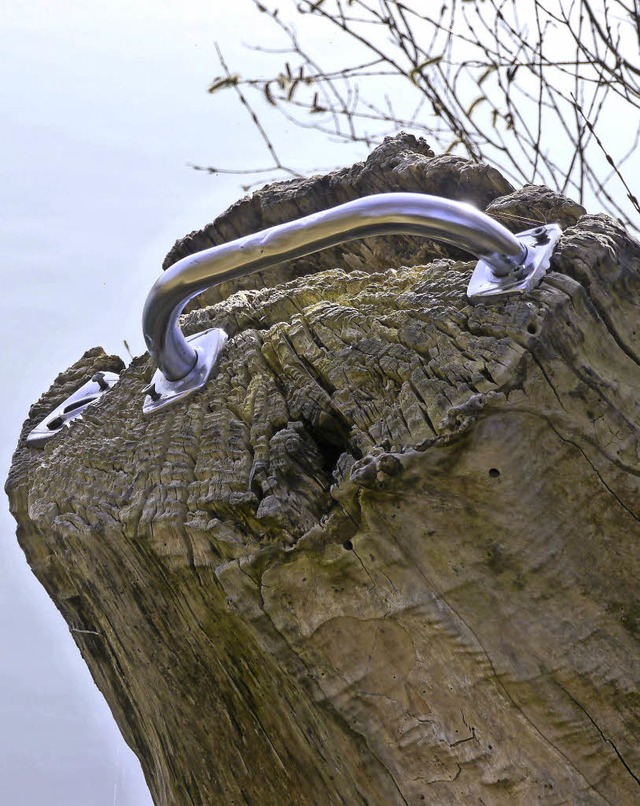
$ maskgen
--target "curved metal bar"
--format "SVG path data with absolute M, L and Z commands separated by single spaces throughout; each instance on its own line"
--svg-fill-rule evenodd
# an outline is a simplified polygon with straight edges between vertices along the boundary
M 179 326 L 179 317 L 189 300 L 213 285 L 229 280 L 354 239 L 386 234 L 411 234 L 440 240 L 468 251 L 485 262 L 496 277 L 505 277 L 514 273 L 527 259 L 527 248 L 507 229 L 470 205 L 424 194 L 410 193 L 388 193 L 365 197 L 187 256 L 170 267 L 156 282 L 149 293 L 143 312 L 143 332 L 149 351 L 167 382 L 179 382 L 198 370 L 199 353 L 185 338 Z

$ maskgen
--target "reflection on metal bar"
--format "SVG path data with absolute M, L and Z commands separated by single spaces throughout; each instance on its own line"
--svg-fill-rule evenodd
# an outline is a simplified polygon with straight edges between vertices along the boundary
M 369 196 L 190 255 L 171 266 L 154 284 L 146 301 L 143 314 L 143 332 L 150 353 L 159 368 L 148 388 L 143 409 L 147 414 L 165 406 L 203 386 L 215 369 L 217 358 L 227 338 L 223 330 L 213 329 L 187 339 L 179 327 L 179 317 L 189 300 L 213 285 L 237 278 L 351 240 L 378 235 L 407 234 L 436 239 L 463 249 L 480 258 L 483 273 L 476 283 L 480 290 L 473 296 L 496 295 L 496 286 L 504 285 L 507 292 L 511 292 L 528 277 L 532 254 L 537 248 L 538 240 L 529 232 L 515 236 L 497 222 L 470 205 L 424 194 L 410 193 L 390 193 Z M 487 280 L 494 285 L 487 291 Z

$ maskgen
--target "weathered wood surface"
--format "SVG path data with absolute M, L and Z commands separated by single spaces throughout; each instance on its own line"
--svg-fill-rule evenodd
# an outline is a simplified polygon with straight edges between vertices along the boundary
M 338 264 L 359 270 L 326 269 L 326 255 L 284 272 L 315 271 L 274 289 L 245 290 L 187 316 L 187 333 L 220 324 L 231 334 L 216 380 L 184 404 L 145 420 L 141 414 L 142 390 L 154 370 L 147 356 L 132 362 L 115 388 L 43 452 L 25 449 L 24 436 L 37 421 L 96 369 L 117 369 L 117 360 L 92 350 L 61 376 L 29 413 L 7 485 L 21 543 L 34 570 L 64 615 L 129 744 L 138 752 L 156 804 L 506 804 L 630 804 L 640 802 L 639 519 L 640 245 L 609 218 L 583 215 L 577 205 L 537 187 L 514 192 L 493 171 L 449 158 L 430 158 L 425 146 L 405 137 L 385 144 L 366 164 L 342 173 L 345 184 L 356 172 L 369 191 L 419 189 L 459 198 L 461 185 L 516 231 L 537 220 L 558 218 L 567 226 L 545 282 L 529 297 L 471 307 L 464 296 L 473 263 L 452 261 L 446 247 L 420 244 L 422 262 L 432 249 L 433 263 L 413 265 L 408 238 L 344 246 Z M 304 182 L 265 191 L 226 214 L 235 234 L 242 234 L 247 208 L 251 230 L 317 209 L 327 188 L 325 207 L 352 197 L 353 190 L 335 178 L 310 180 L 307 207 Z

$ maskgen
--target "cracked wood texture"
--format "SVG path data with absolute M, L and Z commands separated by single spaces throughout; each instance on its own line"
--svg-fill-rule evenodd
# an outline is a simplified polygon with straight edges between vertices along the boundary
M 231 335 L 216 378 L 186 402 L 145 420 L 141 393 L 154 369 L 147 355 L 132 362 L 113 389 L 42 451 L 25 448 L 27 431 L 97 369 L 120 369 L 120 361 L 94 348 L 60 376 L 28 414 L 7 485 L 20 541 L 32 568 L 59 608 L 127 740 L 140 758 L 155 804 L 290 805 L 632 804 L 640 802 L 639 515 L 640 245 L 617 224 L 541 187 L 512 188 L 495 170 L 454 157 L 434 157 L 425 143 L 403 135 L 385 142 L 366 162 L 333 175 L 267 187 L 174 247 L 166 265 L 189 251 L 372 191 L 417 190 L 471 200 L 516 231 L 541 220 L 559 220 L 565 228 L 548 276 L 531 295 L 471 307 L 464 294 L 474 262 L 445 246 L 407 238 L 367 239 L 276 269 L 269 288 L 256 276 L 215 294 L 184 317 L 186 333 L 223 325 Z

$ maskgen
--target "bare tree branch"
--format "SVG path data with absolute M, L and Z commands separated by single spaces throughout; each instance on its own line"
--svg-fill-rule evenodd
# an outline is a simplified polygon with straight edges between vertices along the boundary
M 593 201 L 632 226 L 638 212 L 636 197 L 620 169 L 632 156 L 637 135 L 636 126 L 616 133 L 616 144 L 604 143 L 609 136 L 601 122 L 640 111 L 640 26 L 637 5 L 614 0 L 536 0 L 518 13 L 515 0 L 453 0 L 429 5 L 430 18 L 425 15 L 425 4 L 417 0 L 282 0 L 278 3 L 254 0 L 256 7 L 283 37 L 283 48 L 262 49 L 267 60 L 281 53 L 285 63 L 265 76 L 246 76 L 230 71 L 218 49 L 223 74 L 211 84 L 211 93 L 231 88 L 247 111 L 273 162 L 270 171 L 295 175 L 299 173 L 280 159 L 258 109 L 265 102 L 295 124 L 341 141 L 373 144 L 402 127 L 428 138 L 436 148 L 497 165 L 515 183 L 542 183 L 576 195 L 578 202 Z M 343 63 L 336 67 L 332 49 L 318 47 L 318 37 L 309 35 L 305 20 L 311 20 L 335 40 L 345 44 Z M 255 93 L 255 105 L 249 104 L 249 93 Z M 601 170 L 605 162 L 614 170 Z

